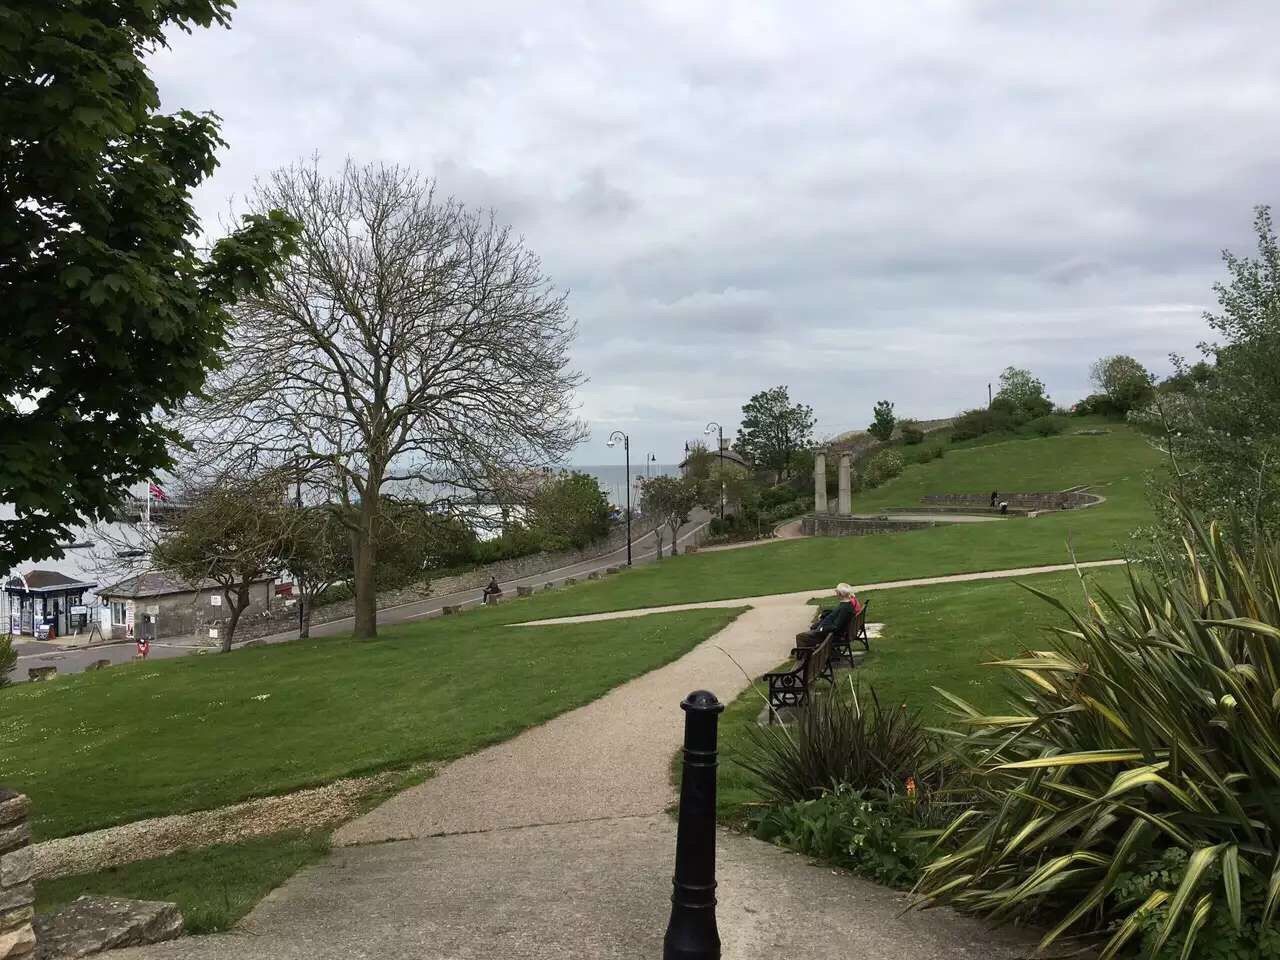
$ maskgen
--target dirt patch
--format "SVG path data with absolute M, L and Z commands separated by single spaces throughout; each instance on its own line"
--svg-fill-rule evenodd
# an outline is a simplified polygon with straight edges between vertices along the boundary
M 46 841 L 33 846 L 35 880 L 88 872 L 187 850 L 291 830 L 334 827 L 364 812 L 366 800 L 403 782 L 404 773 L 391 772 L 370 777 L 339 780 L 324 786 L 275 797 L 253 800 L 214 810 L 149 819 L 69 837 Z

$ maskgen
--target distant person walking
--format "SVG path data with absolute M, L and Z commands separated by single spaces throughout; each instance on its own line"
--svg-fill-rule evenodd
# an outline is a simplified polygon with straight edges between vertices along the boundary
M 998 491 L 992 491 L 990 498 L 990 507 L 994 509 L 998 504 Z
M 484 589 L 482 595 L 484 604 L 494 604 L 503 595 L 503 591 L 494 576 Z

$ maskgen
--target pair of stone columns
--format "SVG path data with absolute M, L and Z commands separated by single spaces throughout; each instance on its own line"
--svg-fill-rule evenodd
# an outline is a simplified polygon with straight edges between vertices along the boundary
M 839 470 L 838 514 L 842 516 L 852 515 L 851 498 L 851 454 L 845 452 L 840 454 Z M 826 453 L 820 451 L 815 454 L 814 478 L 815 484 L 815 514 L 824 514 L 829 512 L 826 479 Z

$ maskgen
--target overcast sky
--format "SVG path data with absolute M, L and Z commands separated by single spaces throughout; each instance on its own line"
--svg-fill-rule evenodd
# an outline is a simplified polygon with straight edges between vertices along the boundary
M 710 418 L 736 429 L 741 404 L 756 390 L 782 383 L 816 411 L 821 436 L 866 426 L 874 400 L 892 399 L 900 415 L 936 418 L 986 401 L 986 386 L 1008 364 L 1028 366 L 1063 404 L 1088 393 L 1088 364 L 1102 353 L 1129 352 L 1163 373 L 1169 351 L 1194 352 L 1224 246 L 1249 253 L 1251 207 L 1278 199 L 1280 64 L 1272 42 L 1280 23 L 1275 2 L 1060 2 L 951 2 L 875 3 L 517 2 L 430 4 L 416 0 L 242 0 L 231 29 L 180 35 L 152 61 L 166 109 L 212 109 L 224 118 L 222 166 L 197 199 L 211 223 L 264 172 L 316 152 L 330 168 L 346 159 L 405 162 L 437 178 L 442 191 L 495 210 L 539 253 L 581 326 L 575 361 L 591 379 L 579 395 L 594 436 L 574 458 L 580 463 L 608 462 L 604 439 L 615 426 L 631 432 L 637 460 L 650 449 L 669 462 Z

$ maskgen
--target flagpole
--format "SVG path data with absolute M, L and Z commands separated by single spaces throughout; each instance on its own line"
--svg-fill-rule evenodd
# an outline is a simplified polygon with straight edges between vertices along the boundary
M 144 530 L 145 529 L 149 534 L 151 518 L 151 484 L 149 480 L 146 499 Z

